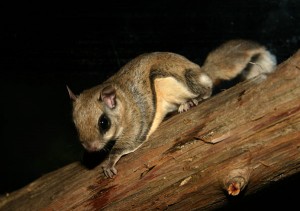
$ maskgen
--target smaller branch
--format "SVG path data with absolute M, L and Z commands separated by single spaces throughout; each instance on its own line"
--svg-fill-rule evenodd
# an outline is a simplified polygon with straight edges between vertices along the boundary
M 235 169 L 230 172 L 224 179 L 223 182 L 225 191 L 227 191 L 228 195 L 237 196 L 247 185 L 249 181 L 250 173 L 250 172 L 249 168 L 246 168 L 242 169 Z

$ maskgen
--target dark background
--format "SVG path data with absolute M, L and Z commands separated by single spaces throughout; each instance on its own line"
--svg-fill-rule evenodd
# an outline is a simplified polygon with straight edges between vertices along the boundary
M 252 39 L 265 45 L 276 55 L 279 63 L 291 56 L 300 46 L 300 0 L 254 0 L 250 1 L 234 0 L 226 1 L 222 0 L 196 1 L 181 0 L 141 1 L 128 1 L 101 2 L 97 5 L 77 4 L 73 2 L 68 5 L 36 4 L 18 3 L 0 6 L 1 18 L 0 40 L 2 56 L 0 58 L 0 150 L 0 195 L 20 188 L 44 174 L 72 162 L 82 160 L 83 150 L 78 141 L 71 119 L 71 105 L 66 88 L 67 84 L 76 93 L 100 83 L 106 79 L 132 58 L 142 53 L 154 51 L 170 51 L 178 53 L 201 65 L 207 53 L 226 40 L 237 38 Z M 261 206 L 274 207 L 282 206 L 286 208 L 298 205 L 298 198 L 290 192 L 300 189 L 300 176 L 296 175 L 269 188 L 245 199 L 231 200 L 227 208 L 260 208 Z

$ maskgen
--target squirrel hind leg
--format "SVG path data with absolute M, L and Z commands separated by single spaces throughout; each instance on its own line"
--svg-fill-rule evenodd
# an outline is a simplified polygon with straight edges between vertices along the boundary
M 185 102 L 180 104 L 178 108 L 178 112 L 180 113 L 184 112 L 197 105 L 201 101 L 210 97 L 212 93 L 213 83 L 210 77 L 205 73 L 204 73 L 197 69 L 198 70 L 196 70 L 191 69 L 186 72 L 185 76 L 186 78 L 186 82 L 189 88 L 196 96 L 195 98 L 189 99 Z
M 193 99 L 189 100 L 187 102 L 183 103 L 179 106 L 178 111 L 180 113 L 184 112 L 197 105 L 198 105 L 198 100 L 196 99 Z
M 209 75 L 203 71 L 202 72 L 200 68 L 198 69 L 190 69 L 186 70 L 185 75 L 186 83 L 188 87 L 192 93 L 196 94 L 197 98 L 205 99 L 211 96 L 211 94 L 213 86 L 213 82 Z

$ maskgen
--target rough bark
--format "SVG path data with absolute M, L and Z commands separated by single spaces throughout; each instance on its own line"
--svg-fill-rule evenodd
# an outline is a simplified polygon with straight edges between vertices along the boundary
M 0 203 L 0 210 L 71 210 L 123 210 L 164 209 L 169 208 L 170 210 L 211 209 L 224 205 L 228 199 L 228 195 L 251 194 L 265 187 L 269 184 L 283 179 L 300 171 L 300 50 L 294 56 L 279 66 L 274 74 L 270 75 L 267 80 L 260 77 L 238 84 L 232 88 L 224 91 L 186 112 L 174 116 L 163 122 L 147 143 L 135 152 L 121 158 L 117 165 L 118 175 L 113 179 L 105 179 L 99 166 L 90 170 L 79 163 L 73 163 L 44 176 L 21 189 L 1 198 Z

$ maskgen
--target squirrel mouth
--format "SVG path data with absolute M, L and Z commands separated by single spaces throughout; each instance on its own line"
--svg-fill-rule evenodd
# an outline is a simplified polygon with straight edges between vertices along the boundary
M 114 145 L 115 145 L 116 141 L 117 140 L 110 140 L 103 146 L 105 147 L 102 147 L 100 151 L 107 152 L 107 153 L 110 152 Z

